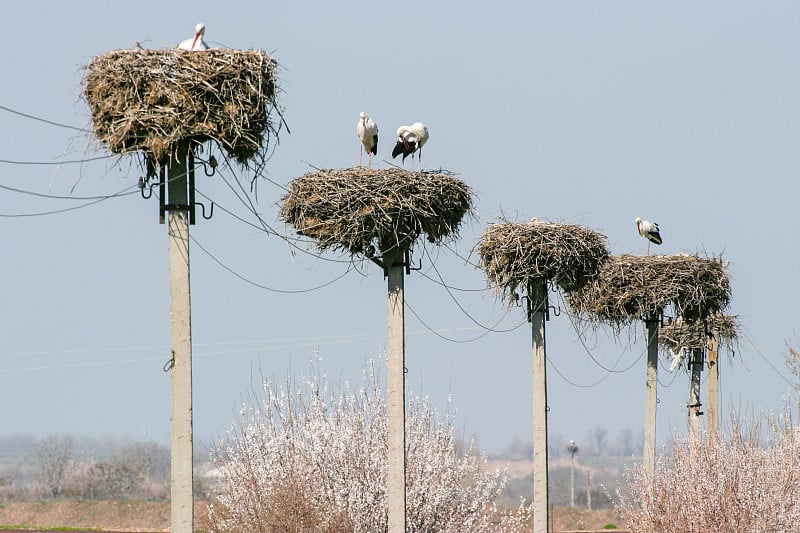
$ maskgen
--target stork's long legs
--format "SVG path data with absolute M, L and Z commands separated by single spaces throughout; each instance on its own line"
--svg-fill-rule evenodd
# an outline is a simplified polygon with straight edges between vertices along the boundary
M 363 145 L 360 144 L 360 153 L 359 162 L 359 166 L 363 166 Z

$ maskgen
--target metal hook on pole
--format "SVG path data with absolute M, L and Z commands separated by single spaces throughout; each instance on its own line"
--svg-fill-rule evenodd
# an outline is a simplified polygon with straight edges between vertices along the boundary
M 209 220 L 212 218 L 214 209 L 214 202 L 212 202 L 211 201 L 209 211 L 207 216 L 206 213 L 206 207 L 204 203 L 200 202 L 195 202 L 195 205 L 199 205 L 201 208 L 202 214 L 201 212 L 202 216 L 205 220 Z
M 152 196 L 152 185 L 148 187 L 143 176 L 140 176 L 138 180 L 138 186 L 140 190 L 141 195 L 143 199 L 150 199 Z M 149 190 L 149 192 L 146 196 L 145 189 Z
M 421 258 L 419 261 L 419 265 L 415 267 L 412 266 L 410 250 L 406 249 L 404 252 L 404 261 L 406 269 L 406 274 L 410 274 L 412 270 L 417 271 L 422 270 Z
M 214 155 L 211 155 L 208 161 L 202 161 L 204 172 L 207 177 L 211 177 L 215 175 L 218 164 L 216 159 Z M 211 171 L 207 170 L 210 166 Z
M 159 182 L 148 184 L 145 181 L 143 177 L 139 177 L 139 186 L 141 195 L 143 199 L 150 199 L 153 195 L 153 188 L 161 185 L 161 183 Z M 144 191 L 147 190 L 147 193 Z

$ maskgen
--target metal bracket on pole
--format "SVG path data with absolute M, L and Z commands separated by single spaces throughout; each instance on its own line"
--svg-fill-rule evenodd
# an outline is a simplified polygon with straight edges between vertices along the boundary
M 525 297 L 527 304 L 527 318 L 528 322 L 532 322 L 533 316 L 536 313 L 543 313 L 546 321 L 550 321 L 549 308 L 548 291 L 545 286 L 544 297 L 541 302 L 535 302 L 531 296 L 533 294 L 539 293 L 533 287 L 533 282 L 527 286 L 527 294 Z
M 194 225 L 196 220 L 195 188 L 194 156 L 194 150 L 190 146 L 188 153 L 188 184 L 189 206 L 189 221 L 190 225 Z
M 166 190 L 165 165 L 160 166 L 159 182 L 147 186 L 143 178 L 140 179 L 141 196 L 148 200 L 153 194 L 152 188 L 159 186 L 159 223 L 164 225 L 166 212 L 172 210 L 180 210 L 188 212 L 190 225 L 194 225 L 196 221 L 196 206 L 199 205 L 202 210 L 202 217 L 208 221 L 212 218 L 214 210 L 214 203 L 210 201 L 210 206 L 207 212 L 205 204 L 196 200 L 195 174 L 194 163 L 195 159 L 194 152 L 191 148 L 187 153 L 188 165 L 188 204 L 176 203 L 168 203 Z M 214 175 L 217 164 L 213 156 L 208 163 L 211 168 L 211 173 L 208 172 L 206 162 L 202 162 L 206 176 Z M 149 193 L 145 193 L 145 188 L 149 188 Z
M 400 262 L 393 262 L 392 264 L 388 264 L 383 256 L 379 258 L 372 255 L 367 255 L 367 258 L 379 266 L 384 272 L 384 278 L 388 277 L 388 271 L 391 266 L 400 266 L 405 267 L 406 274 L 410 274 L 413 271 L 417 271 L 422 269 L 421 259 L 418 266 L 412 266 L 413 264 L 411 261 L 409 249 L 403 250 L 402 259 Z
M 165 169 L 164 165 L 161 165 L 159 171 L 159 201 L 160 205 L 159 210 L 159 224 L 165 224 L 166 200 L 166 186 Z
M 406 274 L 410 274 L 412 270 L 418 271 L 422 269 L 421 258 L 419 261 L 419 266 L 415 267 L 412 267 L 410 249 L 406 249 L 404 252 L 404 265 L 406 268 Z

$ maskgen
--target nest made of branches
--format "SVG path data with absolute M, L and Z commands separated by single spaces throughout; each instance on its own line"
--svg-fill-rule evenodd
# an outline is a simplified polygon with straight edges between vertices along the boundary
M 455 239 L 465 215 L 473 213 L 472 191 L 466 184 L 449 174 L 432 172 L 411 172 L 400 168 L 378 169 L 356 167 L 344 169 L 323 169 L 294 179 L 283 196 L 280 217 L 295 228 L 298 234 L 313 238 L 320 250 L 334 249 L 374 258 L 377 251 L 385 253 L 391 250 L 407 251 L 421 234 L 425 233 L 429 242 L 437 244 L 447 239 Z
M 660 328 L 658 340 L 660 346 L 672 352 L 678 352 L 684 349 L 706 348 L 708 342 L 708 336 L 714 333 L 720 346 L 727 346 L 730 350 L 738 338 L 738 320 L 732 315 L 719 313 L 708 316 L 705 320 L 690 322 L 679 319 L 673 321 L 669 324 Z
M 271 136 L 277 136 L 281 120 L 273 120 L 273 112 L 280 113 L 277 102 L 276 73 L 278 64 L 263 50 L 212 49 L 205 51 L 161 50 L 117 50 L 94 58 L 86 68 L 84 97 L 91 111 L 94 135 L 113 153 L 120 154 L 142 151 L 159 162 L 165 161 L 179 144 L 186 141 L 202 142 L 213 140 L 233 158 L 244 164 L 258 153 L 267 150 Z
M 481 265 L 488 279 L 508 302 L 512 302 L 518 288 L 528 289 L 529 284 L 543 280 L 552 281 L 567 293 L 576 290 L 597 275 L 600 266 L 609 256 L 605 236 L 583 226 L 551 223 L 534 219 L 525 223 L 506 221 L 490 224 L 477 245 Z
M 729 278 L 721 258 L 702 258 L 692 255 L 680 254 L 674 255 L 636 256 L 632 255 L 611 256 L 601 267 L 598 276 L 582 289 L 567 296 L 567 303 L 574 310 L 592 322 L 603 322 L 619 326 L 660 314 L 666 306 L 671 306 L 685 322 L 694 322 L 723 311 L 729 305 L 731 294 Z

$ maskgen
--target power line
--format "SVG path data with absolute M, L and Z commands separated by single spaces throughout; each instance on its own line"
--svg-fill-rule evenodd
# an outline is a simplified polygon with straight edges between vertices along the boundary
M 658 384 L 663 387 L 667 388 L 671 387 L 677 378 L 678 374 L 682 373 L 680 372 L 676 369 L 677 370 L 673 372 L 673 376 L 669 383 L 663 382 L 657 377 Z
M 781 373 L 778 369 L 758 348 L 753 342 L 751 337 L 748 332 L 744 331 L 746 340 L 750 345 L 756 352 L 775 372 L 782 380 L 792 387 L 796 387 L 796 384 L 792 382 Z
M 487 287 L 476 289 L 471 289 L 461 288 L 446 284 L 442 282 L 431 277 L 423 272 L 420 271 L 420 275 L 433 282 L 447 288 L 462 292 L 484 292 L 490 289 Z
M 564 375 L 553 362 L 551 358 L 547 355 L 547 360 L 549 364 L 562 379 L 567 383 L 575 387 L 580 388 L 591 388 L 595 387 L 610 376 L 612 372 L 605 372 L 607 373 L 593 383 L 585 385 L 584 384 L 580 384 L 571 380 Z
M 478 321 L 469 313 L 466 310 L 449 288 L 445 282 L 434 261 L 431 261 L 431 266 L 436 273 L 443 287 L 459 309 L 466 316 L 474 323 L 480 327 L 495 332 L 500 332 L 498 333 L 513 331 L 516 327 L 504 330 L 499 330 L 485 326 Z M 430 259 L 430 255 L 425 248 L 426 254 Z
M 461 255 L 455 250 L 448 245 L 446 244 L 441 245 L 446 249 L 448 250 L 460 259 L 461 259 L 467 264 L 479 269 L 483 269 L 480 265 L 469 260 L 469 258 L 466 258 Z
M 327 262 L 352 264 L 352 260 L 342 260 L 330 258 L 308 251 L 291 241 L 306 242 L 299 239 L 294 239 L 282 234 L 270 226 L 260 215 L 250 200 L 249 195 L 244 190 L 240 193 L 234 188 L 226 177 L 218 170 L 217 172 L 225 183 L 244 206 L 255 217 L 259 224 L 255 224 L 233 214 L 231 211 L 222 209 L 241 221 L 261 231 L 278 237 L 285 241 L 292 248 L 302 253 Z M 236 181 L 241 190 L 241 184 L 238 179 Z M 213 202 L 208 196 L 202 195 L 206 198 Z
M 424 327 L 430 332 L 447 341 L 457 343 L 467 343 L 474 342 L 484 337 L 490 333 L 496 331 L 492 328 L 483 328 L 485 331 L 476 337 L 469 339 L 454 339 L 443 335 L 433 328 L 428 325 L 419 315 L 408 302 L 406 298 L 405 304 L 411 312 Z M 495 328 L 508 316 L 509 312 L 507 311 L 505 315 L 502 316 L 494 326 Z M 506 331 L 510 331 L 518 329 L 521 325 L 525 323 L 527 319 L 523 319 L 519 324 L 510 330 L 503 330 Z
M 53 121 L 36 116 L 21 112 L 5 106 L 0 105 L 0 109 L 20 116 L 56 126 L 69 129 L 87 133 L 94 133 L 90 130 L 89 130 Z
M 0 163 L 19 165 L 51 165 L 74 164 L 78 164 L 101 160 L 105 160 L 115 156 L 112 154 L 101 156 L 75 160 L 51 161 L 24 161 L 0 159 Z
M 110 195 L 88 196 L 81 197 L 75 196 L 52 195 L 33 191 L 15 188 L 0 184 L 0 189 L 27 195 L 50 199 L 82 201 L 91 200 L 102 200 L 136 194 L 137 190 L 127 191 L 137 185 L 132 185 L 115 194 Z
M 642 358 L 647 352 L 646 348 L 642 352 L 629 366 L 621 370 L 617 370 L 616 367 L 624 355 L 623 351 L 614 363 L 611 368 L 607 368 L 598 360 L 595 357 L 584 341 L 583 335 L 579 330 L 572 314 L 565 307 L 565 311 L 574 330 L 578 338 L 580 343 L 591 360 L 601 369 L 609 373 L 624 373 L 632 369 Z
M 221 267 L 229 272 L 241 280 L 253 286 L 273 292 L 285 294 L 297 294 L 310 292 L 324 288 L 331 285 L 344 277 L 351 272 L 352 266 L 340 275 L 329 281 L 318 286 L 305 289 L 293 290 L 278 289 L 264 285 L 247 278 L 230 267 L 225 264 L 208 250 L 191 234 L 190 239 L 215 262 Z
M 56 215 L 61 213 L 65 213 L 69 211 L 73 211 L 99 203 L 110 198 L 115 198 L 116 195 L 112 196 L 105 196 L 84 204 L 67 207 L 63 209 L 58 209 L 51 211 L 43 211 L 36 213 L 18 213 L 14 214 L 4 213 L 0 213 L 0 217 L 5 218 L 37 217 L 51 215 Z

